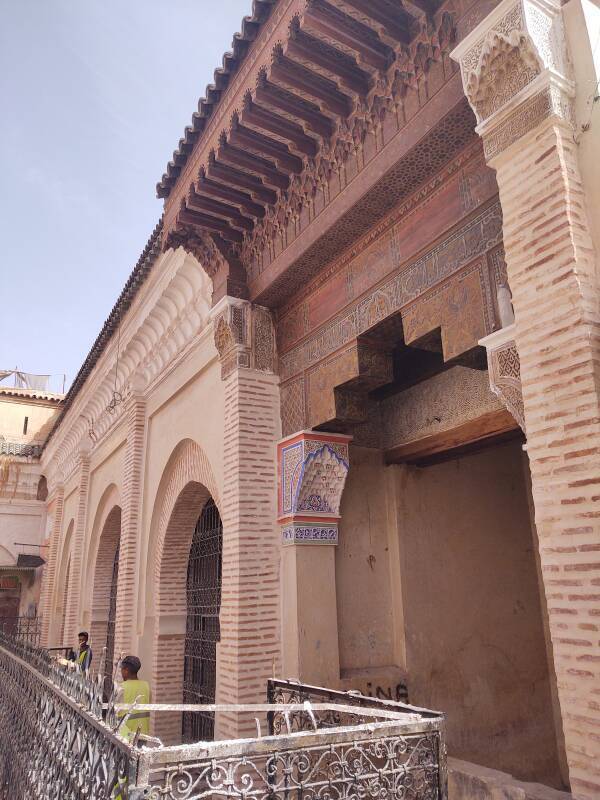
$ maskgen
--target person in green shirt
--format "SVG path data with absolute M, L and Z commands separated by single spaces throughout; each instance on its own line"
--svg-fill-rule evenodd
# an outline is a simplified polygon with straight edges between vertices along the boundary
M 130 655 L 124 658 L 121 663 L 121 673 L 123 681 L 118 702 L 131 706 L 137 700 L 138 705 L 149 704 L 151 696 L 149 682 L 139 679 L 138 674 L 141 668 L 141 662 L 138 657 Z M 131 741 L 139 729 L 141 734 L 149 736 L 150 728 L 150 714 L 146 711 L 134 711 L 130 715 L 127 720 L 123 722 L 118 731 L 120 735 Z M 118 716 L 125 718 L 127 712 L 121 711 Z

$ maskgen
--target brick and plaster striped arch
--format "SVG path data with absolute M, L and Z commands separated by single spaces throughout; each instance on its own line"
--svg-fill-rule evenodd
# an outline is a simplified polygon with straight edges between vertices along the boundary
M 201 447 L 191 440 L 184 440 L 175 449 L 165 469 L 157 498 L 154 517 L 157 521 L 154 569 L 148 574 L 153 575 L 155 591 L 155 613 L 153 683 L 154 696 L 157 702 L 182 703 L 184 654 L 187 610 L 186 597 L 187 567 L 194 528 L 206 503 L 211 496 L 218 508 L 220 503 L 220 493 L 209 461 Z M 154 732 L 166 743 L 175 743 L 181 740 L 181 714 L 160 714 L 154 720 Z
M 97 668 L 100 663 L 102 650 L 106 644 L 110 602 L 110 595 L 114 562 L 121 535 L 121 500 L 116 485 L 110 484 L 103 494 L 96 511 L 88 553 L 86 575 L 91 576 L 84 601 L 84 615 L 85 625 L 89 626 L 91 643 L 94 651 L 94 661 Z

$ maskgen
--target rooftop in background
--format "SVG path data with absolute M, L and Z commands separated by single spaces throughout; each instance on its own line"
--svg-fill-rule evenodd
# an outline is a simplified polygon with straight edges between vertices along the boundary
M 6 396 L 14 398 L 21 398 L 31 400 L 38 400 L 52 403 L 58 405 L 63 399 L 65 395 L 61 393 L 57 393 L 40 390 L 8 386 L 0 384 L 0 396 Z

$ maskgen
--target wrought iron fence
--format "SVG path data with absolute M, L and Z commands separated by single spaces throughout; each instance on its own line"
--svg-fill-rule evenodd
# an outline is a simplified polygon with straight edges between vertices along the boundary
M 127 798 L 127 787 L 135 784 L 139 752 L 114 733 L 116 716 L 113 708 L 108 709 L 107 722 L 103 722 L 101 683 L 88 678 L 80 671 L 63 669 L 43 650 L 0 631 L 0 796 L 13 799 L 28 798 L 72 800 L 114 800 L 120 793 L 122 798 Z
M 440 717 L 424 718 L 419 714 L 389 709 L 360 707 L 335 703 L 293 704 L 238 707 L 245 712 L 265 712 L 284 721 L 279 733 L 259 738 L 203 743 L 186 747 L 163 748 L 140 758 L 140 777 L 147 786 L 149 800 L 298 800 L 445 800 L 446 794 L 443 721 Z M 213 711 L 232 711 L 231 707 L 212 706 Z
M 39 645 L 41 636 L 41 619 L 38 617 L 27 617 L 22 616 L 18 617 L 0 617 L 0 632 L 11 636 L 34 645 Z
M 129 743 L 116 734 L 120 714 L 132 713 L 134 707 L 115 704 L 115 695 L 108 704 L 102 705 L 103 669 L 94 681 L 80 671 L 61 668 L 46 651 L 0 632 L 0 797 L 81 800 L 263 800 L 446 800 L 444 721 L 440 714 L 391 702 L 282 681 L 270 682 L 268 703 L 241 706 L 203 705 L 136 705 L 134 711 L 214 713 L 217 721 L 250 715 L 257 723 L 255 737 L 166 747 L 156 740 Z

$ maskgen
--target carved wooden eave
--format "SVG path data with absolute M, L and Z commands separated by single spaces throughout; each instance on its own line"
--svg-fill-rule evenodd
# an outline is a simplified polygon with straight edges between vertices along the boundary
M 264 39 L 255 41 L 252 59 L 248 55 L 243 69 L 219 91 L 220 102 L 212 102 L 210 117 L 203 118 L 202 129 L 181 147 L 174 167 L 159 185 L 159 195 L 166 196 L 164 248 L 183 246 L 199 259 L 213 281 L 215 303 L 224 295 L 248 299 L 247 268 L 255 254 L 299 216 L 333 172 L 340 169 L 350 155 L 359 152 L 368 133 L 376 133 L 386 112 L 402 103 L 407 92 L 415 89 L 432 64 L 449 52 L 454 36 L 454 19 L 439 0 L 279 0 L 273 3 Z
M 488 370 L 491 389 L 501 401 L 525 433 L 525 422 L 520 370 L 520 360 L 515 341 L 515 324 L 503 328 L 480 340 L 479 344 L 487 349 Z

